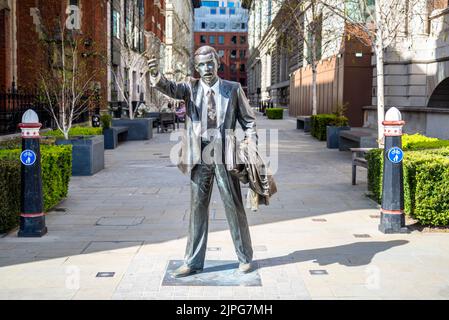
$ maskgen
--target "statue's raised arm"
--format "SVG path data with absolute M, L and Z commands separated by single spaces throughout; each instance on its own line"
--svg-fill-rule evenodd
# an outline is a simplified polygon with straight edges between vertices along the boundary
M 152 86 L 156 88 L 164 94 L 174 99 L 181 100 L 186 100 L 186 98 L 190 96 L 190 91 L 189 86 L 185 83 L 177 83 L 173 81 L 168 80 L 159 70 L 159 64 L 157 59 L 153 56 L 152 58 L 148 60 L 148 67 L 150 75 L 150 81 Z

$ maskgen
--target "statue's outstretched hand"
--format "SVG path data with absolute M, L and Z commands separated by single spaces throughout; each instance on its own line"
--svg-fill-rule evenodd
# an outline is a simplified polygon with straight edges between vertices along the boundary
M 157 60 L 153 55 L 152 58 L 148 60 L 148 65 L 149 71 L 151 75 L 151 76 L 156 77 L 159 73 L 159 65 Z

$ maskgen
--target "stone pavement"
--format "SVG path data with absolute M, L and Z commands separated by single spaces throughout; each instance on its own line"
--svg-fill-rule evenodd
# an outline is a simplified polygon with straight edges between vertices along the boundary
M 324 148 L 325 144 L 298 130 L 293 119 L 272 121 L 259 117 L 258 128 L 279 129 L 279 169 L 275 177 L 279 189 L 270 206 L 261 206 L 258 212 L 248 212 L 255 257 L 262 286 L 175 286 L 163 286 L 162 282 L 169 261 L 183 259 L 188 221 L 189 195 L 189 180 L 170 164 L 168 157 L 172 144 L 168 134 L 156 134 L 153 140 L 124 143 L 115 150 L 106 151 L 106 169 L 92 177 L 72 177 L 69 197 L 47 215 L 48 235 L 40 239 L 18 239 L 15 231 L 0 239 L 0 299 L 449 299 L 449 233 L 414 233 L 399 235 L 385 235 L 377 231 L 379 207 L 366 197 L 366 171 L 361 167 L 357 186 L 351 186 L 350 169 L 350 154 Z M 218 191 L 213 191 L 207 260 L 237 261 Z M 114 272 L 113 277 L 95 277 L 100 272 Z

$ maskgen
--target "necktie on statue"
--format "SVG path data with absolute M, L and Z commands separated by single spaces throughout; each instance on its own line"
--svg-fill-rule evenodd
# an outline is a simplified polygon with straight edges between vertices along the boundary
M 208 119 L 208 129 L 216 129 L 217 123 L 217 116 L 216 105 L 214 96 L 214 92 L 213 90 L 209 90 L 207 94 L 208 100 L 208 113 L 207 111 Z
M 209 90 L 207 94 L 208 107 L 207 110 L 207 125 L 208 135 L 211 140 L 211 132 L 217 128 L 217 113 L 215 100 L 214 96 L 214 92 L 213 90 Z

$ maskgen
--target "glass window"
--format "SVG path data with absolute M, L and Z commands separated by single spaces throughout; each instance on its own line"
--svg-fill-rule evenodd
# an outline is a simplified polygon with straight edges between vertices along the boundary
M 225 15 L 226 13 L 226 8 L 220 8 L 220 13 L 221 15 Z
M 231 50 L 231 56 L 230 54 L 231 59 L 236 59 L 237 55 L 237 50 Z
M 230 1 L 228 1 L 228 7 L 230 8 L 234 8 L 235 7 L 235 3 Z
M 246 29 L 246 23 L 241 23 L 241 29 Z
M 215 15 L 217 14 L 217 10 L 214 8 L 212 9 L 210 9 L 210 14 Z
M 221 35 L 220 37 L 219 35 L 218 42 L 219 40 L 219 44 L 224 44 L 224 40 L 225 40 L 224 36 Z
M 219 7 L 219 1 L 201 1 L 201 5 L 207 7 Z
M 229 10 L 229 14 L 231 15 L 235 15 L 235 10 L 236 9 L 232 8 L 230 9 Z
M 113 36 L 119 39 L 120 39 L 120 14 L 119 12 L 114 10 L 113 13 Z
M 215 29 L 216 25 L 216 23 L 214 22 L 210 22 L 208 25 L 210 29 Z
M 201 24 L 201 28 L 204 29 L 206 29 L 206 22 L 202 22 Z
M 206 43 L 206 36 L 204 35 L 200 35 L 200 43 Z
M 219 28 L 221 29 L 225 29 L 226 25 L 226 23 L 222 22 L 219 23 Z
M 245 87 L 247 86 L 247 80 L 244 78 L 240 78 L 240 81 L 239 81 L 242 86 Z
M 245 72 L 246 71 L 246 67 L 245 64 L 240 64 L 240 69 L 239 67 L 240 72 Z
M 237 36 L 232 36 L 231 41 L 233 44 L 237 44 Z
M 215 36 L 210 36 L 209 39 L 209 43 L 211 44 L 215 44 Z
M 244 59 L 246 56 L 246 50 L 240 50 L 240 59 Z
M 218 50 L 218 53 L 219 57 L 224 57 L 224 50 Z
M 234 63 L 230 65 L 230 69 L 232 73 L 235 73 L 236 71 L 236 64 Z
M 240 36 L 240 44 L 245 44 L 246 42 L 246 36 Z

